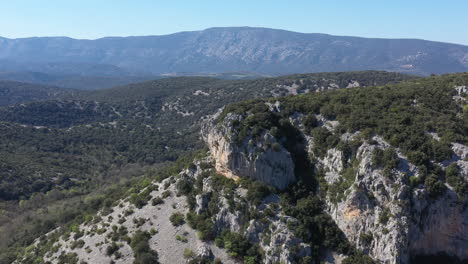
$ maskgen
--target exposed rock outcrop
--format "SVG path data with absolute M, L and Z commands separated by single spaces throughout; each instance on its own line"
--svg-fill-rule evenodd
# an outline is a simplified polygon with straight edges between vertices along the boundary
M 377 135 L 371 140 L 364 140 L 353 154 L 353 160 L 342 151 L 336 148 L 329 148 L 323 158 L 314 155 L 314 138 L 304 134 L 309 155 L 316 160 L 315 165 L 316 169 L 324 172 L 324 179 L 329 186 L 339 186 L 341 194 L 326 194 L 326 209 L 346 236 L 355 246 L 371 256 L 380 263 L 391 264 L 405 264 L 409 262 L 412 255 L 429 255 L 441 252 L 467 260 L 468 214 L 466 198 L 461 198 L 449 187 L 444 194 L 433 198 L 424 185 L 411 186 L 410 178 L 418 179 L 421 175 L 419 169 L 411 163 L 399 149 L 394 149 L 399 164 L 391 170 L 386 170 L 373 162 L 374 153 L 378 150 L 385 150 L 391 147 L 387 142 Z M 239 143 L 234 141 L 238 128 L 233 124 L 242 122 L 242 116 L 228 113 L 222 122 L 217 123 L 218 114 L 205 122 L 202 131 L 204 139 L 207 143 L 216 162 L 216 170 L 229 177 L 249 177 L 280 188 L 286 187 L 289 179 L 294 179 L 294 168 L 291 156 L 284 148 L 274 152 L 269 148 L 265 148 L 266 142 L 276 142 L 266 131 L 259 142 L 253 143 L 250 137 Z M 467 147 L 455 142 L 452 146 L 455 155 L 453 159 L 443 164 L 443 168 L 455 161 L 460 168 L 460 174 L 465 177 L 467 173 L 466 161 Z M 324 127 L 331 132 L 339 125 L 337 121 L 328 120 L 317 114 L 318 125 Z M 252 241 L 261 241 L 254 234 L 263 228 L 259 223 L 250 223 L 247 230 Z M 290 122 L 301 131 L 305 131 L 301 121 L 303 114 L 295 113 L 290 118 Z M 355 140 L 360 133 L 347 133 L 340 136 L 343 142 Z M 280 111 L 280 103 L 269 104 L 270 111 Z M 289 169 L 275 172 L 272 168 L 277 166 Z M 275 241 L 283 241 L 283 236 L 279 235 Z M 278 183 L 278 179 L 285 180 Z
M 408 184 L 409 176 L 420 177 L 418 169 L 413 165 L 397 150 L 399 161 L 399 166 L 391 171 L 391 176 L 386 176 L 382 168 L 376 167 L 372 160 L 373 154 L 376 149 L 386 149 L 390 145 L 379 137 L 374 137 L 374 146 L 365 141 L 358 149 L 356 157 L 358 161 L 353 175 L 354 181 L 345 192 L 342 200 L 335 203 L 330 199 L 326 200 L 329 213 L 350 241 L 377 260 L 383 263 L 399 264 L 408 263 L 411 255 L 426 255 L 437 254 L 441 252 L 463 259 L 468 259 L 468 253 L 466 249 L 468 245 L 468 211 L 466 207 L 466 201 L 461 201 L 451 189 L 435 200 L 428 195 L 428 191 L 420 185 L 412 191 Z M 318 158 L 317 166 L 326 170 L 325 179 L 331 186 L 343 177 L 343 153 L 336 149 L 330 149 L 323 159 Z M 463 149 L 458 143 L 458 150 Z
M 234 137 L 237 132 L 234 123 L 242 120 L 242 116 L 234 114 L 228 114 L 221 123 L 217 123 L 218 113 L 203 122 L 201 135 L 207 144 L 215 161 L 216 170 L 220 173 L 231 178 L 246 177 L 266 183 L 279 189 L 283 189 L 296 180 L 294 173 L 294 163 L 290 153 L 267 132 L 256 143 L 254 138 L 247 137 L 240 142 L 235 142 Z

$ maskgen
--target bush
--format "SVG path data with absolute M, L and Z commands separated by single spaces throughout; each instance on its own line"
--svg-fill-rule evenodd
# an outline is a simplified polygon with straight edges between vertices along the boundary
M 408 152 L 408 160 L 412 163 L 417 166 L 425 166 L 429 161 L 426 154 L 422 152 L 418 151 Z
M 389 209 L 388 208 L 384 208 L 380 215 L 379 216 L 379 223 L 386 225 L 391 216 L 391 213 Z
M 361 233 L 360 235 L 360 239 L 363 243 L 365 246 L 369 246 L 371 243 L 373 239 L 373 234 L 369 232 L 367 233 Z
M 78 258 L 77 254 L 73 252 L 69 253 L 66 253 L 62 252 L 58 259 L 58 264 L 77 264 L 78 262 Z
M 197 214 L 193 212 L 188 212 L 186 218 L 188 223 L 191 228 L 198 230 L 198 234 L 199 238 L 200 239 L 204 241 L 209 241 L 215 239 L 214 226 L 214 225 L 210 218 L 208 214 L 204 213 L 197 215 Z
M 110 256 L 112 255 L 119 250 L 119 246 L 114 242 L 112 242 L 112 244 L 107 247 L 106 251 L 106 255 Z
M 149 187 L 140 193 L 135 193 L 131 195 L 129 201 L 133 204 L 138 208 L 141 208 L 147 204 L 151 197 L 150 192 L 151 194 L 152 188 L 149 188 Z
M 172 195 L 171 191 L 167 190 L 163 192 L 162 195 L 162 199 L 164 199 Z
M 175 226 L 179 226 L 185 224 L 184 215 L 178 212 L 176 212 L 171 215 L 169 219 L 171 223 Z
M 446 176 L 446 182 L 451 186 L 452 186 L 457 194 L 462 197 L 468 194 L 468 185 L 460 174 L 460 170 L 459 166 L 455 163 L 452 163 L 447 167 L 445 172 Z
M 138 230 L 131 239 L 130 246 L 132 249 L 135 257 L 134 264 L 149 264 L 158 263 L 158 256 L 157 252 L 151 249 L 148 242 L 151 237 L 149 233 Z
M 193 182 L 187 178 L 185 177 L 183 178 L 182 178 L 177 182 L 176 186 L 178 193 L 178 195 L 187 195 L 192 191 L 193 187 Z
M 214 243 L 215 241 L 215 245 L 220 248 L 223 248 L 224 246 L 224 242 L 222 238 L 220 237 L 216 237 Z
M 324 127 L 319 127 L 312 129 L 311 133 L 313 137 L 314 141 L 314 153 L 319 157 L 324 157 L 327 152 L 328 149 L 336 147 L 340 141 L 339 137 L 330 132 L 329 130 Z
M 251 244 L 247 239 L 240 234 L 228 231 L 223 231 L 219 238 L 223 240 L 224 247 L 230 256 L 239 259 L 244 260 L 244 263 L 260 263 L 262 258 L 260 251 L 260 249 L 258 245 Z
M 188 242 L 188 240 L 185 236 L 181 235 L 176 235 L 176 240 L 186 243 Z
M 272 187 L 268 186 L 263 183 L 256 181 L 255 181 L 248 184 L 247 189 L 248 189 L 247 194 L 247 200 L 256 205 L 259 205 L 264 198 L 272 193 Z
M 378 148 L 373 152 L 372 163 L 378 168 L 383 168 L 386 170 L 391 170 L 397 167 L 399 163 L 399 159 L 396 153 L 394 148 L 386 148 L 384 151 Z
M 436 175 L 432 174 L 427 177 L 426 178 L 424 183 L 426 188 L 428 192 L 430 197 L 434 198 L 434 199 L 445 193 L 446 189 L 446 186 L 440 181 Z
M 318 124 L 318 122 L 314 114 L 313 113 L 309 113 L 305 117 L 304 116 L 302 121 L 305 128 L 306 128 L 306 132 L 310 134 L 311 130 L 317 126 Z
M 164 200 L 160 197 L 159 196 L 154 198 L 153 198 L 151 203 L 152 203 L 153 206 L 160 205 L 158 204 L 163 204 L 164 202 Z
M 81 239 L 80 240 L 74 241 L 70 246 L 71 249 L 80 248 L 82 248 L 84 246 L 85 242 Z

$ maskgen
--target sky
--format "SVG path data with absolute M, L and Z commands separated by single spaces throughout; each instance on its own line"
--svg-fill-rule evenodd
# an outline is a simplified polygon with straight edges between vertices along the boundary
M 388 38 L 415 38 L 468 45 L 468 0 L 328 0 L 324 1 L 308 0 L 228 0 L 172 0 L 168 1 L 150 0 L 0 0 L 0 36 L 11 38 L 42 36 L 65 36 L 84 39 L 94 39 L 107 36 L 163 35 L 183 31 L 201 30 L 212 27 L 241 26 L 264 27 L 282 29 L 306 33 L 324 33 L 333 35 Z

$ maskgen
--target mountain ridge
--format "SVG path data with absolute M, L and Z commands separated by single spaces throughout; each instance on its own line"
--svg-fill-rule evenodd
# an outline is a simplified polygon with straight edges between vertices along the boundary
M 109 37 L 92 40 L 83 40 L 60 37 L 42 37 L 15 39 L 0 38 L 0 70 L 14 71 L 23 68 L 29 71 L 40 70 L 47 73 L 70 72 L 77 74 L 90 75 L 96 72 L 107 76 L 157 74 L 172 72 L 207 72 L 250 71 L 264 74 L 281 75 L 293 73 L 362 70 L 384 70 L 423 75 L 468 71 L 468 46 L 415 39 L 391 39 L 336 36 L 319 33 L 300 33 L 289 31 L 264 28 L 244 27 L 223 27 L 196 31 L 179 32 L 168 35 L 152 36 Z
M 180 31 L 171 33 L 163 34 L 134 35 L 122 36 L 107 36 L 95 38 L 79 38 L 59 35 L 55 36 L 38 36 L 26 37 L 12 38 L 0 36 L 0 39 L 9 40 L 37 39 L 42 38 L 47 38 L 54 39 L 52 38 L 74 40 L 92 41 L 108 39 L 122 39 L 127 38 L 150 37 L 160 37 L 173 35 L 187 33 L 197 33 L 205 31 L 213 30 L 236 29 L 238 30 L 243 29 L 260 29 L 281 31 L 285 32 L 302 34 L 322 36 L 343 37 L 347 37 L 363 39 L 390 40 L 409 40 L 426 41 L 438 43 L 450 44 L 462 46 L 467 46 L 466 44 L 456 43 L 434 40 L 419 38 L 408 38 L 400 37 L 396 38 L 374 37 L 364 37 L 348 35 L 337 35 L 325 33 L 313 32 L 304 32 L 292 30 L 285 29 L 264 27 L 246 26 L 224 26 L 219 27 L 211 27 L 199 30 L 194 30 Z

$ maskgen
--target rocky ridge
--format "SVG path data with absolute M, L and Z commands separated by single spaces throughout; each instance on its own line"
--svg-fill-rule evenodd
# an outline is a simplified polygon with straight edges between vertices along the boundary
M 350 241 L 357 247 L 380 263 L 408 263 L 413 255 L 436 255 L 442 252 L 460 259 L 468 259 L 467 243 L 468 231 L 468 214 L 466 197 L 457 195 L 451 186 L 446 183 L 447 191 L 435 199 L 424 185 L 418 184 L 412 187 L 410 182 L 422 177 L 418 167 L 411 163 L 399 149 L 395 149 L 378 135 L 370 139 L 362 141 L 351 157 L 336 148 L 328 149 L 324 156 L 317 155 L 314 150 L 314 138 L 303 133 L 306 148 L 311 159 L 315 161 L 315 170 L 322 174 L 325 183 L 321 191 L 327 206 L 326 210 Z M 232 135 L 238 133 L 232 122 L 241 122 L 246 116 L 228 113 L 222 121 L 216 124 L 217 114 L 207 122 L 203 130 L 203 137 L 208 145 L 216 161 L 216 168 L 220 173 L 256 179 L 268 184 L 284 188 L 293 181 L 294 163 L 289 152 L 281 146 L 275 152 L 264 146 L 271 142 L 279 142 L 266 132 L 252 144 L 253 138 L 247 137 L 240 143 L 232 140 Z M 460 174 L 466 179 L 467 171 L 467 146 L 452 142 L 453 158 L 441 163 L 443 170 L 455 162 L 460 168 Z M 387 150 L 394 151 L 396 167 L 387 170 L 375 162 L 375 156 Z M 304 133 L 303 115 L 295 112 L 290 118 L 291 123 Z M 332 132 L 338 124 L 317 115 L 318 124 Z M 341 138 L 343 142 L 350 142 L 360 137 L 360 132 L 352 134 L 342 134 Z M 279 101 L 275 103 L 266 103 L 271 111 L 280 111 L 281 105 Z M 329 194 L 324 188 L 330 189 L 337 186 L 344 186 L 339 194 Z M 288 164 L 288 170 L 276 174 L 271 170 L 276 166 L 283 167 Z M 271 163 L 257 162 L 267 156 Z M 258 153 L 248 148 L 249 144 L 256 146 Z M 250 163 L 247 154 L 255 153 Z M 277 184 L 279 179 L 284 182 Z

